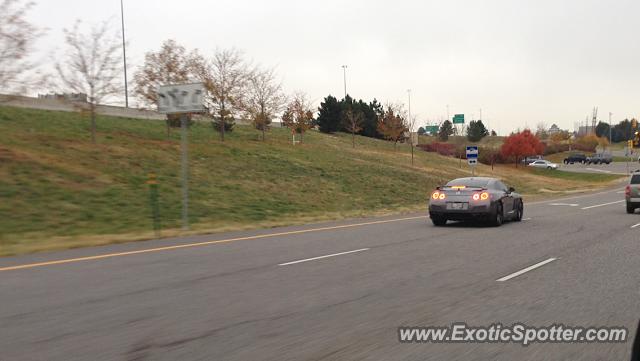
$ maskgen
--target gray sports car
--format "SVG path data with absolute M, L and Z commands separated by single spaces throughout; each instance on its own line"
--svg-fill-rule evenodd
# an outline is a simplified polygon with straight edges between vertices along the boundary
M 458 178 L 449 182 L 444 186 L 436 188 L 431 195 L 428 206 L 430 217 L 434 225 L 443 226 L 450 220 L 464 221 L 469 220 L 480 220 L 489 222 L 495 226 L 499 226 L 506 220 L 522 221 L 524 208 L 522 198 L 512 187 L 508 188 L 499 179 L 484 177 Z

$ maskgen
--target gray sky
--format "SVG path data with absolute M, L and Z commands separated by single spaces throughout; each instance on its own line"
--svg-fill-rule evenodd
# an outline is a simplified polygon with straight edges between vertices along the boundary
M 140 64 L 146 51 L 158 49 L 163 40 L 172 38 L 190 48 L 198 48 L 206 55 L 218 47 L 235 47 L 245 52 L 247 59 L 266 66 L 275 66 L 287 92 L 302 90 L 317 104 L 328 94 L 343 97 L 342 64 L 347 64 L 347 86 L 349 95 L 369 101 L 375 97 L 380 101 L 407 102 L 407 89 L 412 89 L 412 110 L 421 124 L 446 118 L 446 105 L 450 105 L 450 113 L 465 113 L 467 118 L 478 117 L 481 109 L 485 123 L 502 134 L 527 126 L 534 127 L 541 121 L 572 129 L 576 121 L 583 121 L 595 105 L 600 109 L 600 118 L 606 121 L 611 111 L 615 122 L 626 117 L 637 117 L 640 110 L 640 47 L 638 24 L 640 0 L 548 0 L 332 1 L 285 0 L 281 1 L 234 0 L 203 1 L 125 0 L 125 19 L 127 30 L 130 73 Z M 118 0 L 39 0 L 30 17 L 35 23 L 48 28 L 48 36 L 38 45 L 43 54 L 62 45 L 62 29 L 73 25 L 75 18 L 91 23 L 111 19 L 115 31 L 120 25 L 120 4 Z

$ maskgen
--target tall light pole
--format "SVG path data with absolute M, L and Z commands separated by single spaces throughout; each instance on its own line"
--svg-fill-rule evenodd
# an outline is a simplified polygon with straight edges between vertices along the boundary
M 344 97 L 346 101 L 347 92 L 346 79 L 346 73 L 347 65 L 342 65 L 343 70 L 344 88 Z
M 408 97 L 408 114 L 409 122 L 411 122 L 411 89 L 407 89 Z
M 120 0 L 121 4 L 121 14 L 122 36 L 123 55 L 124 69 L 124 78 L 125 102 L 125 106 L 127 109 L 129 105 L 128 100 L 128 89 L 127 74 L 126 51 L 125 28 L 124 21 L 123 0 Z
M 609 112 L 609 147 L 611 147 L 612 139 L 612 112 Z

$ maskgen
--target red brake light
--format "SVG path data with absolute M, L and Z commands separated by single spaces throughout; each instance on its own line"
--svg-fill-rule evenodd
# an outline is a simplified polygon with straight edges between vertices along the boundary
M 625 189 L 625 195 L 629 196 L 631 193 L 631 189 L 630 185 L 627 185 Z
M 445 193 L 442 193 L 438 191 L 434 191 L 436 192 L 433 192 L 431 197 L 432 197 L 433 200 L 444 200 L 446 197 Z
M 481 193 L 475 193 L 472 197 L 473 200 L 476 201 L 485 200 L 489 199 L 489 193 L 487 192 L 483 192 Z
M 488 192 L 485 192 L 481 193 L 480 197 L 482 200 L 486 200 L 489 199 L 489 194 Z

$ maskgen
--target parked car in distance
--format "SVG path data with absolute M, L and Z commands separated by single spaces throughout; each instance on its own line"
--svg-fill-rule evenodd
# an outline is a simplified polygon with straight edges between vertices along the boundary
M 554 170 L 558 168 L 558 164 L 550 162 L 551 161 L 545 160 L 537 160 L 527 165 L 530 167 L 546 169 L 554 169 Z
M 596 154 L 592 156 L 587 157 L 587 161 L 586 159 L 587 164 L 609 164 L 611 163 L 613 159 L 611 155 L 602 153 L 600 154 Z
M 634 213 L 637 208 L 640 208 L 640 171 L 637 171 L 631 175 L 629 182 L 625 189 L 626 211 L 630 214 Z
M 583 164 L 586 163 L 587 159 L 586 155 L 583 153 L 575 153 L 568 156 L 568 157 L 564 159 L 564 164 L 568 164 L 581 163 Z
M 521 160 L 522 164 L 527 165 L 534 162 L 538 160 L 542 160 L 543 158 L 542 156 L 538 155 L 534 156 L 528 156 Z

